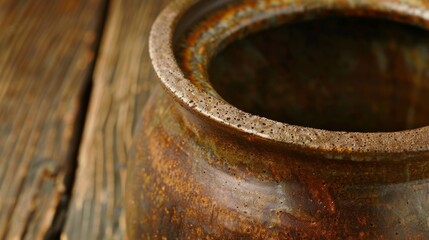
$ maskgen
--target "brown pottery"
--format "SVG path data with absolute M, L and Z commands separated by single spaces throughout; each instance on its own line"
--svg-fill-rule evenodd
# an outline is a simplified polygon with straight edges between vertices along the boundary
M 126 191 L 127 226 L 129 239 L 429 239 L 429 23 L 429 1 L 422 0 L 175 0 L 163 11 L 154 24 L 150 38 L 150 53 L 155 71 L 160 81 L 146 105 L 137 129 L 135 145 L 129 167 Z

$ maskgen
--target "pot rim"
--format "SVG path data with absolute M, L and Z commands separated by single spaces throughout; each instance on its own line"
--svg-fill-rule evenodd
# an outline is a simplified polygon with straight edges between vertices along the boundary
M 165 89 L 183 106 L 196 113 L 232 130 L 237 134 L 249 134 L 266 140 L 288 145 L 295 148 L 322 152 L 337 159 L 343 159 L 346 155 L 348 159 L 359 161 L 370 161 L 383 159 L 382 154 L 410 154 L 427 153 L 429 149 L 429 126 L 415 129 L 392 132 L 349 132 L 325 130 L 287 124 L 245 112 L 235 107 L 219 97 L 214 96 L 192 84 L 190 80 L 184 77 L 184 73 L 177 63 L 174 51 L 175 44 L 173 40 L 177 26 L 185 12 L 200 0 L 175 0 L 163 10 L 154 23 L 150 34 L 149 45 L 150 56 L 155 70 Z M 402 0 L 362 0 L 360 1 L 339 1 L 335 3 L 335 8 L 350 10 L 361 8 L 372 10 L 392 16 L 397 15 L 407 18 L 407 23 L 415 21 L 429 29 L 429 4 L 421 0 L 416 1 Z M 333 6 L 331 0 L 316 0 L 318 6 L 328 8 Z M 296 7 L 297 4 L 302 4 L 302 0 L 293 6 L 298 11 L 305 11 L 305 7 Z M 274 15 L 261 14 L 261 19 Z M 286 6 L 282 11 L 287 12 L 292 11 Z M 373 158 L 375 153 L 380 153 L 380 157 Z M 309 1 L 305 4 L 313 4 L 313 1 Z M 280 14 L 277 9 L 276 14 Z

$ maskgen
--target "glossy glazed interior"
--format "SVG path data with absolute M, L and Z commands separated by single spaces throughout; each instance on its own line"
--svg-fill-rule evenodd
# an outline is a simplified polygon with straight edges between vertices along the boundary
M 213 58 L 208 65 L 208 79 L 216 91 L 229 103 L 247 112 L 290 124 L 329 130 L 359 132 L 386 132 L 417 128 L 429 125 L 429 32 L 421 28 L 382 19 L 357 17 L 326 17 L 296 22 L 258 32 L 232 43 Z M 191 70 L 190 75 L 199 73 Z

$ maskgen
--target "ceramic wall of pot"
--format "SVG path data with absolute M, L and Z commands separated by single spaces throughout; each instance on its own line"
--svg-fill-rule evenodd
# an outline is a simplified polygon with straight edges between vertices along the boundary
M 293 0 L 178 0 L 171 3 L 159 16 L 153 27 L 150 38 L 150 53 L 159 82 L 142 113 L 129 166 L 126 193 L 127 230 L 129 239 L 409 239 L 429 239 L 429 127 L 429 37 L 429 3 L 422 0 L 301 1 Z

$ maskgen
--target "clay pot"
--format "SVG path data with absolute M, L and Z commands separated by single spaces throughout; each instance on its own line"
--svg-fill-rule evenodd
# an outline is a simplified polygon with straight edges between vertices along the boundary
M 163 87 L 156 87 L 144 110 L 137 132 L 133 157 L 130 161 L 126 192 L 127 227 L 129 239 L 382 239 L 429 239 L 429 127 L 429 61 L 429 35 L 425 28 L 429 27 L 429 4 L 423 0 L 298 1 L 292 0 L 200 0 L 180 0 L 172 3 L 164 10 L 154 24 L 150 39 L 150 52 L 154 67 Z

